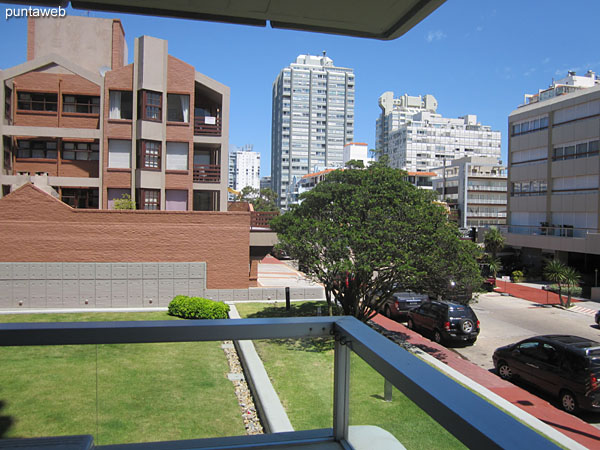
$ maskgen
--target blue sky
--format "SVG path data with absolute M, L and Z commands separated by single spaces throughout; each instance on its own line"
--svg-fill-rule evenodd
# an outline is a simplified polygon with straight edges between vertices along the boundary
M 134 38 L 145 34 L 169 40 L 169 53 L 195 66 L 197 70 L 229 86 L 231 91 L 230 145 L 254 144 L 254 149 L 261 152 L 261 175 L 270 175 L 271 87 L 279 71 L 302 53 L 319 54 L 325 49 L 336 65 L 353 68 L 356 74 L 355 141 L 368 143 L 372 149 L 375 139 L 375 121 L 379 113 L 377 98 L 385 91 L 413 95 L 433 94 L 439 102 L 438 112 L 447 117 L 456 117 L 466 114 L 477 114 L 479 121 L 503 132 L 502 155 L 505 162 L 507 150 L 507 115 L 523 101 L 523 95 L 548 86 L 553 79 L 563 78 L 569 69 L 583 75 L 589 68 L 600 74 L 600 38 L 597 33 L 600 5 L 598 0 L 519 0 L 490 1 L 474 0 L 449 0 L 430 16 L 402 37 L 393 41 L 380 41 L 322 34 L 174 19 L 91 12 L 91 17 L 116 17 L 122 19 L 131 59 Z M 4 20 L 4 10 L 16 6 L 0 4 L 0 68 L 11 67 L 26 60 L 26 18 Z M 85 15 L 84 11 L 69 10 L 68 14 Z

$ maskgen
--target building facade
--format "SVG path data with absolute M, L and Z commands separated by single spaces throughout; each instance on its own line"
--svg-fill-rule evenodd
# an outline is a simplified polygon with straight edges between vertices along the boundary
M 437 102 L 433 96 L 415 97 L 405 96 L 398 99 L 393 99 L 393 93 L 387 92 L 380 97 L 379 102 L 382 112 L 376 123 L 377 133 L 377 147 L 378 155 L 387 155 L 390 167 L 417 172 L 428 172 L 443 165 L 444 161 L 473 156 L 480 156 L 500 158 L 501 152 L 501 133 L 479 123 L 476 115 L 468 115 L 457 118 L 445 118 L 436 113 Z
M 542 255 L 558 256 L 583 270 L 592 270 L 600 264 L 600 236 L 598 232 L 600 208 L 600 159 L 599 155 L 600 137 L 600 79 L 592 72 L 588 72 L 583 78 L 571 73 L 564 79 L 558 81 L 549 88 L 534 95 L 527 104 L 520 106 L 509 115 L 509 186 L 507 243 L 523 250 L 524 255 L 540 261 Z
M 352 69 L 334 66 L 333 61 L 324 54 L 322 56 L 300 55 L 295 62 L 282 70 L 273 84 L 271 173 L 273 190 L 277 193 L 280 207 L 286 208 L 289 190 L 294 179 L 314 171 L 314 167 L 341 166 L 343 158 L 343 148 L 346 143 L 352 142 L 354 134 L 354 109 L 355 77 Z
M 229 169 L 228 186 L 233 190 L 240 192 L 243 188 L 248 186 L 258 190 L 260 189 L 260 152 L 253 152 L 253 145 L 247 143 L 247 145 L 233 149 L 229 153 Z M 230 190 L 229 195 L 229 201 L 234 201 L 236 197 Z
M 4 105 L 0 126 L 1 142 L 0 175 L 1 195 L 5 195 L 27 182 L 31 182 L 75 208 L 108 209 L 125 194 L 130 195 L 140 209 L 190 211 L 194 210 L 227 211 L 227 164 L 229 88 L 199 73 L 190 65 L 168 54 L 168 42 L 145 35 L 135 40 L 132 64 L 128 64 L 124 30 L 119 20 L 69 16 L 58 20 L 47 18 L 28 18 L 27 62 L 0 72 L 3 87 L 0 91 L 0 99 Z
M 458 211 L 458 223 L 461 228 L 480 227 L 506 224 L 507 184 L 507 172 L 505 167 L 500 164 L 497 158 L 489 157 L 467 157 L 454 160 L 448 166 L 435 169 L 437 176 L 433 180 L 433 188 L 440 195 L 440 199 L 448 204 L 451 209 Z

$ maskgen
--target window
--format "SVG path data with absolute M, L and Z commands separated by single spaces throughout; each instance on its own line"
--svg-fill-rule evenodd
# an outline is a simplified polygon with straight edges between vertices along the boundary
M 99 159 L 99 147 L 98 143 L 74 142 L 63 142 L 62 149 L 62 160 L 73 160 L 96 161 Z
M 128 91 L 110 91 L 109 96 L 110 107 L 109 112 L 109 119 L 132 119 L 132 92 Z
M 19 140 L 17 146 L 17 158 L 47 159 L 57 159 L 57 145 L 56 141 L 44 141 L 38 140 L 34 141 L 26 140 Z
M 161 143 L 157 141 L 142 140 L 139 145 L 139 152 L 138 167 L 142 169 L 161 170 Z
M 186 142 L 167 142 L 166 147 L 166 170 L 188 170 L 188 164 L 189 144 Z
M 42 111 L 46 111 L 57 112 L 57 93 L 40 93 L 22 92 L 18 92 L 17 110 Z
M 108 142 L 109 149 L 108 162 L 108 168 L 116 168 L 127 169 L 131 168 L 131 140 L 125 140 L 109 139 Z
M 63 95 L 63 112 L 68 113 L 72 113 L 93 114 L 98 115 L 100 107 L 100 96 L 94 96 L 68 95 Z
M 171 94 L 167 94 L 167 121 L 189 123 L 189 113 L 190 97 L 189 95 Z
M 139 93 L 141 117 L 143 120 L 162 121 L 162 94 L 158 92 L 144 90 Z
M 87 189 L 83 188 L 79 189 L 75 188 L 62 188 L 61 193 L 61 200 L 67 204 L 74 208 L 87 209 L 98 209 L 99 202 L 98 201 L 98 188 L 93 188 Z
M 150 210 L 160 210 L 160 190 L 156 189 L 140 189 L 139 204 L 139 209 Z

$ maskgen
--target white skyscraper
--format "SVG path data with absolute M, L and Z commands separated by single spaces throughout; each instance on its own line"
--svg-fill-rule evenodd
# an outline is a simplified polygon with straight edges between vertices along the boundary
M 253 152 L 253 145 L 249 144 L 232 150 L 229 154 L 229 175 L 228 186 L 237 191 L 241 191 L 244 187 L 249 186 L 256 189 L 260 189 L 260 152 Z M 229 201 L 236 199 L 234 195 L 229 192 Z
M 377 150 L 389 157 L 389 166 L 415 172 L 428 172 L 435 168 L 443 166 L 445 161 L 466 157 L 496 157 L 499 161 L 501 154 L 501 131 L 493 131 L 490 127 L 477 122 L 477 115 L 467 115 L 457 118 L 445 118 L 436 113 L 437 102 L 433 96 L 415 97 L 405 96 L 394 100 L 392 92 L 386 92 L 378 99 L 382 112 L 376 123 L 377 138 Z
M 273 85 L 272 136 L 272 188 L 278 195 L 281 208 L 287 207 L 287 192 L 294 178 L 313 172 L 315 167 L 343 166 L 343 148 L 346 143 L 352 142 L 354 134 L 354 115 L 355 81 L 353 70 L 348 68 L 334 67 L 332 59 L 324 56 L 299 55 L 295 62 L 281 71 Z

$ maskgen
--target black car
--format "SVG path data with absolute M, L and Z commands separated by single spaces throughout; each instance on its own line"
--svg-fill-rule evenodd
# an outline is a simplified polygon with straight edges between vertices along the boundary
M 597 311 L 595 315 L 595 319 L 594 319 L 596 324 L 599 326 L 600 326 L 600 311 Z
M 493 355 L 493 362 L 499 376 L 507 380 L 518 378 L 558 398 L 561 406 L 566 412 L 575 413 L 579 408 L 594 411 L 600 411 L 600 385 L 598 381 L 600 374 L 600 343 L 582 337 L 563 335 L 546 335 L 529 338 L 517 343 L 498 348 Z
M 468 306 L 461 304 L 451 302 L 439 301 L 430 301 L 424 303 L 417 308 L 408 312 L 408 328 L 416 330 L 424 330 L 431 333 L 435 342 L 440 343 L 444 341 L 462 341 L 474 344 L 480 331 L 480 323 L 472 309 Z
M 423 301 L 428 301 L 429 297 L 425 294 L 418 294 L 410 292 L 395 292 L 382 306 L 383 313 L 388 317 L 395 320 L 406 320 L 409 311 L 421 305 Z

